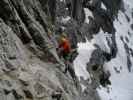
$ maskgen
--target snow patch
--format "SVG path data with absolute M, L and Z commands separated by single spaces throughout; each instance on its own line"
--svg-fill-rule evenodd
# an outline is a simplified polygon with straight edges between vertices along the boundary
M 66 23 L 72 18 L 69 16 L 65 17 L 63 17 L 62 20 L 63 23 Z
M 82 90 L 83 93 L 84 91 L 87 87 L 85 85 L 81 84 L 80 83 Z
M 65 0 L 60 0 L 60 2 L 65 2 Z
M 133 0 L 124 0 L 124 4 L 126 4 L 131 8 L 133 8 Z
M 111 82 L 112 80 L 112 86 L 109 88 L 111 88 L 109 92 L 110 93 L 106 92 L 109 91 L 105 88 L 98 89 L 99 94 L 102 100 L 133 100 L 133 95 L 132 97 L 133 92 L 133 88 L 131 88 L 133 83 L 133 76 L 132 78 L 133 74 L 129 74 L 129 73 L 124 75 L 123 73 L 117 76 L 116 75 L 112 77 Z
M 89 23 L 89 19 L 88 18 L 89 16 L 93 17 L 93 15 L 91 11 L 89 9 L 85 8 L 84 7 L 85 15 L 86 19 L 85 17 L 85 23 Z
M 99 46 L 101 50 L 105 51 L 106 52 L 110 53 L 110 49 L 107 42 L 106 38 L 111 38 L 111 35 L 103 32 L 102 28 L 98 34 L 93 36 L 94 37 L 94 41 L 93 42 Z
M 102 9 L 107 10 L 106 6 L 102 3 L 101 4 L 101 8 L 104 8 Z
M 78 50 L 79 54 L 77 58 L 75 59 L 74 64 L 75 72 L 76 74 L 79 78 L 80 80 L 80 77 L 83 77 L 86 81 L 90 76 L 86 68 L 86 64 L 88 63 L 92 53 L 95 49 L 95 48 L 92 43 L 88 41 L 87 43 L 79 43 L 78 46 Z

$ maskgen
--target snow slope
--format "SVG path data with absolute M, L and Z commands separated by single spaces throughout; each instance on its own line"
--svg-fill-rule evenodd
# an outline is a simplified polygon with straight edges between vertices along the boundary
M 133 58 L 130 53 L 129 56 L 126 52 L 126 48 L 125 50 L 124 45 L 121 39 L 121 37 L 125 37 L 128 38 L 129 42 L 124 39 L 129 48 L 133 49 L 133 30 L 131 28 L 131 24 L 133 23 L 133 19 L 131 13 L 132 13 L 131 6 L 126 6 L 125 4 L 125 8 L 126 10 L 124 15 L 124 13 L 120 11 L 118 15 L 118 20 L 115 20 L 114 24 L 117 31 L 116 34 L 116 39 L 117 43 L 118 51 L 116 58 L 111 60 L 111 61 L 103 65 L 111 71 L 111 83 L 112 81 L 111 89 L 109 94 L 104 90 L 106 89 L 99 90 L 99 92 L 101 96 L 102 100 L 133 100 L 133 85 L 132 87 L 133 81 L 133 75 L 132 70 L 133 64 L 132 67 L 131 66 L 131 71 L 130 73 L 128 68 L 127 61 L 127 56 L 130 57 L 131 61 L 131 63 L 132 65 L 133 63 Z M 114 69 L 114 65 L 120 72 L 121 73 L 116 73 Z M 127 20 L 126 15 L 130 18 L 130 21 Z M 132 34 L 128 34 L 129 31 Z M 121 70 L 120 70 L 120 66 L 121 66 Z M 130 0 L 130 1 L 128 3 L 132 1 Z
M 116 57 L 109 62 L 108 62 L 104 64 L 104 68 L 105 68 L 111 72 L 111 76 L 110 79 L 112 84 L 109 88 L 109 90 L 105 88 L 97 89 L 102 100 L 133 100 L 133 85 L 132 87 L 133 81 L 133 72 L 132 74 L 133 68 L 133 57 L 131 49 L 133 50 L 133 29 L 131 28 L 131 24 L 133 24 L 133 14 L 132 16 L 133 8 L 133 0 L 124 0 L 125 8 L 125 12 L 119 11 L 118 17 L 119 18 L 115 20 L 114 23 L 116 30 L 116 41 L 118 50 L 117 55 Z M 79 43 L 79 50 L 78 48 L 79 54 L 74 63 L 75 67 L 75 71 L 78 77 L 84 77 L 84 79 L 90 78 L 88 77 L 90 76 L 89 74 L 86 70 L 86 63 L 89 62 L 90 57 L 91 59 L 91 54 L 95 48 L 93 45 L 94 43 L 99 45 L 101 49 L 107 52 L 110 52 L 110 50 L 107 43 L 106 38 L 110 38 L 110 36 L 105 33 L 101 30 L 98 34 L 94 36 L 93 40 L 89 41 L 86 42 L 88 43 Z

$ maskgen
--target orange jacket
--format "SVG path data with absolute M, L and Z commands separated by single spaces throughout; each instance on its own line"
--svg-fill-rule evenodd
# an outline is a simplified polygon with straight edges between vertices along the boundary
M 59 43 L 59 48 L 62 48 L 64 53 L 70 53 L 71 51 L 71 46 L 69 40 L 65 39 L 67 38 L 62 38 L 62 40 L 60 44 Z

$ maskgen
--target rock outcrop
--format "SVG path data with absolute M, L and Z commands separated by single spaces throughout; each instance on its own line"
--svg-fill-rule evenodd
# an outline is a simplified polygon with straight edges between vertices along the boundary
M 117 16 L 118 10 L 123 8 L 123 2 L 120 0 L 113 1 L 115 0 L 0 0 L 0 100 L 101 100 L 96 90 L 99 85 L 90 84 L 86 83 L 88 85 L 87 89 L 83 92 L 79 82 L 78 78 L 74 81 L 69 73 L 64 74 L 63 71 L 66 66 L 63 61 L 59 57 L 56 48 L 58 48 L 58 37 L 61 32 L 66 32 L 71 42 L 73 48 L 77 48 L 77 43 L 86 41 L 86 37 L 90 41 L 96 33 L 97 34 L 101 29 L 111 35 L 111 40 L 107 39 L 110 50 L 110 52 L 106 52 L 101 48 L 97 45 L 94 47 L 98 48 L 92 53 L 92 57 L 88 65 L 88 71 L 90 71 L 93 66 L 101 67 L 101 71 L 104 73 L 102 66 L 104 62 L 109 61 L 116 56 L 117 50 L 116 42 L 115 37 L 115 29 L 113 23 L 114 18 Z M 85 22 L 86 17 L 84 9 L 88 9 L 92 13 L 93 17 L 88 16 L 89 23 Z M 106 5 L 107 10 L 100 7 L 102 2 Z M 75 54 L 73 60 L 74 60 L 76 56 Z M 100 60 L 99 57 L 103 57 Z M 99 80 L 99 76 L 96 81 Z M 130 68 L 130 61 L 129 66 Z

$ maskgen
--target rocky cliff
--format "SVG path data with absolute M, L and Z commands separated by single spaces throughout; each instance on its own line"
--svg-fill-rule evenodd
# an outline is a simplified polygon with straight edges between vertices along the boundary
M 96 90 L 97 86 L 98 88 L 101 83 L 104 87 L 110 82 L 102 82 L 100 75 L 104 75 L 103 74 L 109 78 L 106 71 L 104 71 L 103 67 L 104 63 L 109 61 L 114 58 L 115 58 L 118 50 L 116 42 L 116 30 L 114 26 L 113 22 L 117 17 L 118 11 L 120 10 L 124 12 L 124 6 L 123 1 L 119 0 L 0 0 L 0 100 L 101 100 Z M 87 65 L 88 72 L 92 72 L 93 76 L 97 77 L 91 80 L 91 84 L 88 80 L 90 79 L 84 80 L 83 84 L 86 84 L 87 88 L 86 90 L 83 90 L 81 83 L 78 77 L 74 81 L 69 73 L 62 73 L 66 66 L 63 61 L 59 57 L 56 49 L 58 48 L 58 36 L 60 36 L 61 32 L 65 32 L 68 36 L 71 42 L 72 48 L 77 48 L 77 42 L 84 42 L 88 40 L 92 40 L 96 34 L 98 34 L 101 30 L 111 36 L 111 38 L 107 38 L 107 43 L 109 47 L 109 52 L 106 51 L 97 44 L 94 44 L 96 49 L 92 52 L 91 58 Z M 97 72 L 93 72 L 98 69 L 101 70 Z M 104 9 L 102 5 L 106 6 Z M 76 56 L 74 56 L 73 61 Z M 94 74 L 98 73 L 98 75 Z

